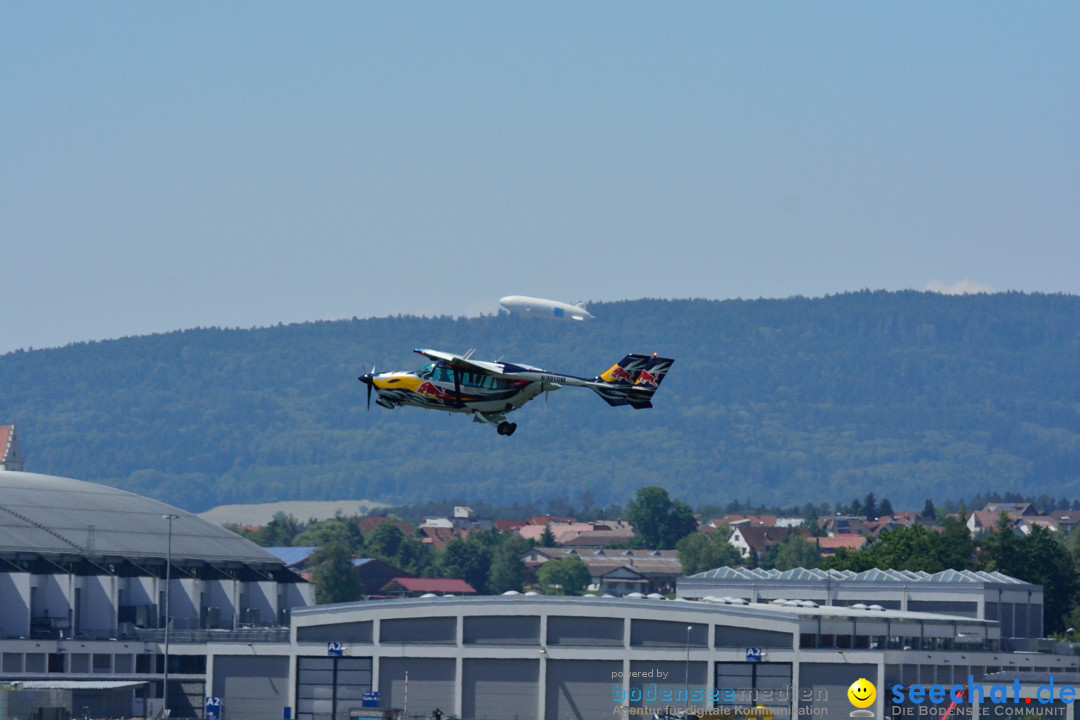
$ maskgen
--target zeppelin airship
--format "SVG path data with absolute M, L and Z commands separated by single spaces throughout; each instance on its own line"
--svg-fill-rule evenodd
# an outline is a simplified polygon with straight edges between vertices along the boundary
M 548 319 L 582 321 L 595 319 L 593 315 L 580 306 L 557 301 L 539 298 L 512 295 L 501 298 L 499 302 L 502 308 L 513 314 L 525 317 L 535 317 Z

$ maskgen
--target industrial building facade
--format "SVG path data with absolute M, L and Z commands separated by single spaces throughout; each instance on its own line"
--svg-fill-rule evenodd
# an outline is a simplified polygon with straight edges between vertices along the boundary
M 613 598 L 569 598 L 513 595 L 508 597 L 415 599 L 306 608 L 293 614 L 295 709 L 297 720 L 351 716 L 365 692 L 377 692 L 380 705 L 404 710 L 410 717 L 430 716 L 435 709 L 463 718 L 584 719 L 684 707 L 745 709 L 763 705 L 776 717 L 812 716 L 847 717 L 853 709 L 846 692 L 851 683 L 865 677 L 880 688 L 874 709 L 878 718 L 908 712 L 894 707 L 884 689 L 893 685 L 979 683 L 988 673 L 1071 673 L 1078 667 L 1075 654 L 1002 652 L 998 622 L 909 611 L 795 604 L 745 604 Z M 333 660 L 323 657 L 329 647 L 342 649 L 338 662 L 350 661 L 354 683 L 344 692 L 333 692 Z
M 921 571 L 909 571 L 873 569 L 862 572 L 795 568 L 787 571 L 724 567 L 680 578 L 676 596 L 685 599 L 723 598 L 750 603 L 768 603 L 776 601 L 798 601 L 830 606 L 873 604 L 885 609 L 938 613 L 999 622 L 1002 637 L 1009 639 L 1041 638 L 1043 634 L 1043 588 L 996 572 L 947 570 L 932 574 Z

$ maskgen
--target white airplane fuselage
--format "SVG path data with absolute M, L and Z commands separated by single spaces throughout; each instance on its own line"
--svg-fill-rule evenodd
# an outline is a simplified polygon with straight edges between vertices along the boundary
M 513 295 L 500 298 L 500 305 L 509 312 L 518 316 L 558 320 L 583 321 L 595 319 L 593 315 L 581 307 L 567 303 L 547 299 Z
M 358 378 L 368 387 L 368 406 L 375 394 L 375 403 L 390 410 L 400 405 L 472 414 L 474 421 L 495 425 L 500 435 L 512 435 L 518 425 L 506 421 L 505 416 L 539 395 L 568 386 L 590 388 L 612 406 L 628 405 L 636 409 L 652 407 L 651 399 L 673 360 L 652 355 L 627 355 L 605 372 L 592 378 L 561 374 L 529 365 L 471 359 L 472 350 L 462 356 L 419 347 L 416 352 L 428 358 L 430 363 L 414 371 L 371 372 Z

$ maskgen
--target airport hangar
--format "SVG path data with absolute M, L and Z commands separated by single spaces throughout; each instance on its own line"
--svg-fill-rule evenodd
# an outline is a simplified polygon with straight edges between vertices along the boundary
M 21 691 L 5 699 L 14 718 L 18 701 L 35 702 L 38 708 L 63 704 L 80 714 L 123 716 L 142 715 L 161 705 L 164 668 L 166 599 L 171 611 L 169 673 L 169 704 L 174 716 L 193 717 L 203 713 L 208 678 L 218 675 L 242 677 L 250 663 L 233 661 L 237 649 L 267 644 L 288 648 L 288 613 L 313 603 L 313 588 L 273 555 L 240 536 L 192 514 L 148 498 L 96 484 L 38 474 L 0 470 L 0 687 L 16 682 L 22 691 L 35 687 L 44 700 L 38 701 Z
M 143 715 L 153 710 L 164 679 L 162 614 L 168 514 L 172 514 L 172 639 L 169 658 L 169 704 L 174 717 L 204 717 L 204 696 L 219 698 L 221 718 L 343 718 L 395 707 L 414 717 L 430 717 L 435 708 L 459 718 L 576 719 L 606 717 L 637 709 L 687 705 L 731 707 L 766 706 L 777 716 L 850 716 L 847 686 L 862 677 L 878 685 L 876 717 L 915 717 L 913 707 L 891 708 L 888 687 L 896 683 L 965 684 L 968 677 L 1024 677 L 1028 693 L 1048 673 L 1064 679 L 1078 670 L 1072 647 L 1039 640 L 1033 630 L 1041 627 L 1041 588 L 1001 576 L 907 580 L 906 596 L 880 583 L 844 577 L 800 577 L 813 570 L 753 579 L 750 590 L 781 589 L 788 598 L 738 597 L 740 578 L 709 578 L 714 594 L 697 600 L 519 595 L 468 598 L 438 597 L 311 606 L 310 587 L 284 569 L 282 562 L 241 538 L 189 514 L 145 498 L 76 480 L 0 471 L 0 664 L 0 686 L 66 688 L 70 711 L 87 706 L 91 715 Z M 925 589 L 949 597 L 948 585 L 978 588 L 988 597 L 1001 590 L 1037 599 L 1038 622 L 1015 623 L 1009 635 L 998 620 L 969 616 L 970 606 L 941 606 L 958 612 L 919 612 L 909 608 Z M 1054 707 L 1055 715 L 1072 720 L 1072 705 Z M 823 588 L 822 602 L 796 597 Z M 21 692 L 0 691 L 11 709 Z

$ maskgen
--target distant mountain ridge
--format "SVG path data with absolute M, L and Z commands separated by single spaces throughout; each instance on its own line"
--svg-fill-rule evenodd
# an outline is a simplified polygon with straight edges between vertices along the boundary
M 1080 296 L 1009 293 L 953 297 L 932 293 L 863 291 L 815 299 L 751 300 L 642 300 L 589 304 L 597 322 L 567 325 L 500 315 L 475 318 L 400 317 L 297 324 L 247 330 L 200 329 L 0 355 L 0 423 L 17 425 L 28 471 L 70 476 L 139 492 L 197 512 L 221 504 L 363 497 L 394 504 L 457 497 L 505 503 L 593 493 L 598 503 L 625 502 L 639 486 L 658 484 L 691 504 L 736 500 L 773 505 L 847 501 L 872 491 L 899 506 L 921 507 L 924 498 L 961 498 L 986 489 L 1080 497 Z M 567 388 L 535 400 L 513 416 L 520 430 L 509 439 L 462 416 L 408 409 L 364 411 L 364 388 L 355 378 L 369 369 L 412 368 L 424 363 L 415 346 L 460 352 L 476 346 L 476 359 L 502 358 L 578 375 L 598 375 L 627 352 L 658 352 L 677 359 L 650 411 L 609 407 L 592 393 Z

